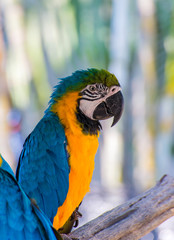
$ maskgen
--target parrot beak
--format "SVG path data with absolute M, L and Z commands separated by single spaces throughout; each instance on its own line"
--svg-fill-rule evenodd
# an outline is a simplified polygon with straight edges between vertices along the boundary
M 121 116 L 123 111 L 124 101 L 123 96 L 121 92 L 122 91 L 118 91 L 118 92 L 112 95 L 105 99 L 105 101 L 101 102 L 95 109 L 93 113 L 93 118 L 97 120 L 104 120 L 114 116 L 113 122 L 111 126 L 111 127 L 115 125 L 117 123 Z

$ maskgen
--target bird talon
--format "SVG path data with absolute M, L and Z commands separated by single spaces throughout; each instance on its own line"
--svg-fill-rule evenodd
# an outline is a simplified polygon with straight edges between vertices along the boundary
M 75 219 L 75 222 L 73 226 L 75 228 L 78 226 L 79 222 L 78 218 L 76 221 Z

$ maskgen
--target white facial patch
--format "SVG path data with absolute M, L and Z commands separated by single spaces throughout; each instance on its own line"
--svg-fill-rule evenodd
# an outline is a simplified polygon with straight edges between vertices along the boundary
M 121 90 L 121 87 L 117 86 L 113 86 L 109 88 L 105 86 L 102 84 L 92 84 L 94 85 L 89 85 L 81 91 L 82 96 L 79 100 L 79 108 L 82 112 L 84 114 L 89 118 L 93 120 L 94 120 L 93 115 L 93 113 L 96 107 L 102 102 L 103 102 L 109 97 L 115 94 Z

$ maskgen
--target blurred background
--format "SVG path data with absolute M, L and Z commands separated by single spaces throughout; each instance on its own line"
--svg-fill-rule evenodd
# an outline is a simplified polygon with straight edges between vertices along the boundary
M 96 166 L 91 187 L 91 192 L 86 196 L 81 208 L 84 216 L 80 222 L 81 224 L 153 186 L 164 174 L 174 175 L 174 0 L 168 0 L 69 0 L 0 0 L 0 152 L 15 170 L 20 152 L 25 139 L 43 115 L 45 109 L 54 85 L 58 83 L 58 79 L 69 75 L 77 69 L 84 69 L 92 67 L 107 69 L 116 75 L 121 84 L 125 100 L 125 107 L 122 119 L 116 126 L 110 128 L 111 122 L 107 121 L 102 122 L 104 130 L 99 138 L 100 146 L 96 158 Z M 174 240 L 174 220 L 170 219 L 143 239 Z

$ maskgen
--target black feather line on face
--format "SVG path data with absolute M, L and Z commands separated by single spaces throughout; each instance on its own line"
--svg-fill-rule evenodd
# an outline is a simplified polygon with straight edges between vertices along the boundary
M 79 107 L 77 107 L 76 116 L 79 123 L 81 127 L 84 134 L 97 135 L 98 135 L 98 133 L 102 128 L 102 127 L 99 121 L 95 120 L 93 120 L 84 115 L 80 110 Z
M 91 101 L 95 101 L 100 99 L 104 97 L 102 96 L 94 99 L 90 99 L 86 97 L 87 98 L 83 97 L 78 100 L 84 100 Z

